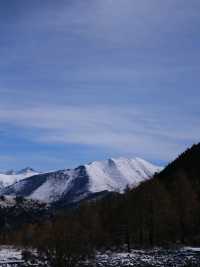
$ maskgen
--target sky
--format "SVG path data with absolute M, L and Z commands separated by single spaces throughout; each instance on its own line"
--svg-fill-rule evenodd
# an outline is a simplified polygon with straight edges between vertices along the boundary
M 200 132 L 200 18 L 200 0 L 185 1 L 181 0 L 58 0 L 13 0 L 0 2 L 0 170 L 19 169 L 28 166 L 41 170 L 49 170 L 72 167 L 96 160 L 101 160 L 113 157 L 141 157 L 156 164 L 165 165 L 192 144 L 199 142 Z

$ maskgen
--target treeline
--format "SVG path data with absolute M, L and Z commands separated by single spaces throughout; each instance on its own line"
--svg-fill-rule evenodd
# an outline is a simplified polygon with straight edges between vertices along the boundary
M 160 180 L 156 178 L 142 184 L 137 188 L 133 190 L 128 189 L 124 195 L 114 194 L 96 202 L 82 204 L 79 208 L 69 211 L 65 214 L 56 217 L 49 222 L 37 224 L 28 224 L 11 236 L 11 241 L 20 242 L 26 245 L 30 245 L 47 240 L 46 235 L 54 238 L 58 238 L 59 232 L 62 237 L 66 234 L 70 234 L 74 232 L 75 241 L 82 236 L 84 240 L 88 240 L 87 244 L 90 244 L 96 248 L 119 248 L 126 245 L 128 249 L 132 247 L 145 247 L 157 245 L 184 244 L 198 244 L 200 241 L 200 215 L 200 204 L 199 197 L 188 180 L 184 175 L 179 175 L 170 188 L 170 192 Z M 50 230 L 52 227 L 54 234 Z
M 21 230 L 24 225 L 35 224 L 48 220 L 52 217 L 48 210 L 48 206 L 44 203 L 37 201 L 26 199 L 20 196 L 13 197 L 7 196 L 0 196 L 0 244 L 3 244 L 9 242 L 10 236 L 13 232 Z
M 138 187 L 132 190 L 127 188 L 126 193 L 122 195 L 118 194 L 112 194 L 101 200 L 81 204 L 79 208 L 69 210 L 44 223 L 24 225 L 19 231 L 13 231 L 7 238 L 7 242 L 14 244 L 19 244 L 25 246 L 31 246 L 37 249 L 42 258 L 50 261 L 47 266 L 76 266 L 77 262 L 82 261 L 88 257 L 92 258 L 94 250 L 109 249 L 126 249 L 128 252 L 131 248 L 144 247 L 151 247 L 156 245 L 165 246 L 191 244 L 196 245 L 200 244 L 200 171 L 200 145 L 197 145 L 183 154 L 165 170 L 159 174 L 155 175 L 153 179 L 143 183 Z M 69 265 L 64 265 L 67 261 Z

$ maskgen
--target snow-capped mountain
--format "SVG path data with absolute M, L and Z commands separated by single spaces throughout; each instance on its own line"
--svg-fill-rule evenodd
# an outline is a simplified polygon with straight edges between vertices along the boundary
M 30 167 L 25 167 L 27 168 L 22 169 L 17 172 L 18 175 L 22 174 L 27 175 L 33 175 L 38 174 L 38 172 L 34 170 L 34 169 Z
M 1 188 L 12 185 L 13 184 L 25 178 L 30 177 L 34 175 L 40 174 L 38 172 L 33 169 L 29 167 L 28 167 L 18 171 L 11 170 L 1 173 L 0 174 L 0 188 Z
M 73 203 L 92 196 L 101 192 L 123 192 L 127 186 L 135 187 L 141 183 L 141 182 L 151 178 L 155 172 L 159 172 L 162 168 L 154 165 L 140 158 L 131 159 L 121 158 L 116 159 L 109 159 L 105 161 L 97 161 L 71 169 L 62 170 L 33 176 L 19 181 L 12 185 L 2 189 L 0 194 L 9 195 L 17 195 L 47 202 L 63 201 L 67 203 Z

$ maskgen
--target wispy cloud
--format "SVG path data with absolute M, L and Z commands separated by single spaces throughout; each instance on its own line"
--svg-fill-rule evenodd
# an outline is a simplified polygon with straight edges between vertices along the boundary
M 92 106 L 86 107 L 82 106 L 53 106 L 44 105 L 29 108 L 24 107 L 0 109 L 0 122 L 12 125 L 21 128 L 22 134 L 24 129 L 28 129 L 32 130 L 32 134 L 28 138 L 32 139 L 36 142 L 54 144 L 58 143 L 63 144 L 76 144 L 85 145 L 106 147 L 115 151 L 119 151 L 123 154 L 129 153 L 138 154 L 144 154 L 149 157 L 154 158 L 159 158 L 164 160 L 168 159 L 179 152 L 185 147 L 185 142 L 190 143 L 198 139 L 200 132 L 200 127 L 198 123 L 198 118 L 188 116 L 181 118 L 179 113 L 172 110 L 164 115 L 153 111 L 147 110 L 142 110 L 138 107 L 130 107 Z M 173 116 L 173 120 L 169 117 Z
M 12 9 L 8 1 L 0 1 L 0 32 L 2 39 L 0 43 L 0 125 L 4 134 L 0 146 L 3 156 L 9 150 L 11 154 L 15 154 L 17 149 L 9 143 L 20 135 L 20 149 L 25 153 L 28 149 L 24 143 L 33 141 L 35 150 L 46 149 L 48 145 L 69 146 L 69 155 L 78 145 L 76 159 L 83 150 L 82 146 L 92 147 L 97 152 L 92 155 L 98 157 L 100 149 L 118 154 L 138 155 L 158 160 L 169 160 L 197 140 L 200 135 L 199 117 L 200 113 L 199 105 L 200 63 L 199 47 L 200 43 L 199 35 L 200 19 L 199 14 L 200 4 L 198 0 L 183 1 L 179 0 L 162 1 L 158 0 L 80 0 L 40 1 L 12 0 Z M 25 156 L 17 153 L 21 160 L 25 160 Z

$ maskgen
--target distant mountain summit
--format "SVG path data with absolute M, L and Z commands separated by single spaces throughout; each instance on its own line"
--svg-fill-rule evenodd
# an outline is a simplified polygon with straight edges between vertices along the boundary
M 38 172 L 34 170 L 34 169 L 30 167 L 25 167 L 27 168 L 22 169 L 16 173 L 19 174 L 25 174 L 32 173 L 30 174 L 35 173 L 33 174 L 37 173 L 38 173 Z
M 21 196 L 50 203 L 59 201 L 66 203 L 75 203 L 81 200 L 95 196 L 97 194 L 108 192 L 123 192 L 127 186 L 132 187 L 136 187 L 143 181 L 150 179 L 156 172 L 160 172 L 162 168 L 154 165 L 142 159 L 138 158 L 133 159 L 121 158 L 116 159 L 112 158 L 104 161 L 97 161 L 71 169 L 61 170 L 53 172 L 35 175 L 25 179 L 22 179 L 13 184 L 2 189 L 0 194 L 16 196 L 14 195 Z
M 4 174 L 9 175 L 15 175 L 17 173 L 13 170 L 7 170 L 9 171 L 5 171 Z
M 18 171 L 12 170 L 11 170 L 4 172 L 0 173 L 0 188 L 1 188 L 12 185 L 13 184 L 25 178 L 35 175 L 39 174 L 39 172 L 38 172 L 33 169 L 29 167 L 27 167 L 23 169 Z

